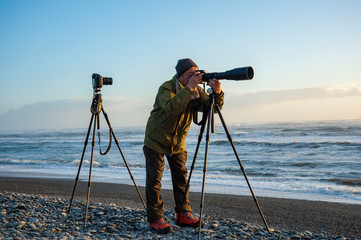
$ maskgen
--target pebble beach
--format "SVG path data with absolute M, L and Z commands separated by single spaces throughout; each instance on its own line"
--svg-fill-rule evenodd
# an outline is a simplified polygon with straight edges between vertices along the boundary
M 177 227 L 174 222 L 175 214 L 172 208 L 172 191 L 162 191 L 163 197 L 166 203 L 165 218 L 173 227 L 173 232 L 166 235 L 160 235 L 150 230 L 146 217 L 146 213 L 133 186 L 113 184 L 92 183 L 89 209 L 86 229 L 84 225 L 87 183 L 79 183 L 70 213 L 67 213 L 72 189 L 74 181 L 46 179 L 0 178 L 0 239 L 198 239 L 198 229 Z M 360 239 L 361 205 L 344 204 L 302 201 L 282 199 L 260 198 L 259 201 L 269 225 L 273 230 L 269 233 L 266 229 L 251 199 L 245 197 L 226 195 L 206 194 L 205 209 L 205 224 L 202 230 L 201 239 L 344 239 Z M 197 215 L 198 193 L 191 193 L 190 197 L 195 215 Z M 145 189 L 141 188 L 142 194 Z

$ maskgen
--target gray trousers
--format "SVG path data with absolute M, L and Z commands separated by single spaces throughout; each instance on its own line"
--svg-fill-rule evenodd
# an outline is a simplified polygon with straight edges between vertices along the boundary
M 146 160 L 146 193 L 147 209 L 148 221 L 151 222 L 156 221 L 163 217 L 163 213 L 164 207 L 163 200 L 160 193 L 161 191 L 161 184 L 162 176 L 164 168 L 164 155 L 157 152 L 145 146 L 144 145 L 143 149 Z M 178 214 L 182 209 L 187 211 L 191 211 L 191 209 L 188 197 L 189 190 L 185 193 L 187 182 L 187 170 L 185 166 L 187 159 L 187 152 L 181 153 L 170 156 L 166 156 L 170 167 L 173 187 L 173 191 L 175 203 L 175 210 Z M 185 194 L 186 196 L 183 206 L 182 205 Z

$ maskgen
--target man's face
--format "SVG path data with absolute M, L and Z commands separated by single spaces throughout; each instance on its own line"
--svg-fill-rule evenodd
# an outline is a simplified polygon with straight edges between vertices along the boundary
M 189 82 L 189 80 L 193 75 L 195 73 L 198 71 L 198 67 L 192 67 L 190 68 L 186 71 L 178 78 L 180 82 L 181 82 L 183 86 L 187 86 L 188 82 Z

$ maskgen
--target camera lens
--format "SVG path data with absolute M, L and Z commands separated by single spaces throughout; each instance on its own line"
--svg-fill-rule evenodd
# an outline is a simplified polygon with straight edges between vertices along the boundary
M 110 77 L 103 77 L 103 85 L 112 85 L 113 81 L 114 80 Z

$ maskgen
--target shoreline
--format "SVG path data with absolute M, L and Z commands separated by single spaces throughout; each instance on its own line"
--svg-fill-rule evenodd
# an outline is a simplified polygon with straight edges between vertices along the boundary
M 315 233 L 325 232 L 344 236 L 350 238 L 361 238 L 361 205 L 353 204 L 327 202 L 263 197 L 257 197 L 259 203 L 269 227 L 278 230 L 287 231 L 291 230 L 302 231 L 309 231 Z M 217 194 L 205 193 L 204 216 L 224 218 L 231 218 L 264 226 L 262 219 L 252 196 L 227 195 Z M 0 190 L 10 192 L 57 197 L 70 200 L 75 180 L 44 179 L 36 178 L 16 178 L 0 177 Z M 143 209 L 143 205 L 133 185 L 129 185 L 91 182 L 90 202 L 100 202 L 105 204 L 109 204 L 113 203 L 125 207 L 136 208 Z M 165 210 L 173 211 L 174 205 L 173 194 L 171 190 L 162 189 L 162 194 Z M 74 196 L 74 200 L 86 200 L 87 186 L 87 182 L 79 182 Z M 190 192 L 190 199 L 194 214 L 199 214 L 200 197 L 200 193 Z M 144 187 L 139 187 L 140 191 L 145 201 L 145 196 Z
M 253 188 L 257 197 L 289 199 L 312 201 L 319 201 L 361 205 L 360 198 L 352 196 L 339 194 L 334 195 L 321 193 L 312 192 L 312 193 L 282 190 L 280 191 L 270 189 L 264 188 Z M 61 172 L 67 172 L 67 174 L 59 174 L 59 168 L 45 169 L 28 169 L 20 169 L 8 171 L 6 168 L 0 169 L 0 178 L 24 178 L 47 179 L 51 178 L 55 180 L 74 181 L 76 171 L 74 170 L 73 174 L 69 174 L 69 169 L 61 169 Z M 206 183 L 206 193 L 225 195 L 252 196 L 249 187 L 245 184 L 242 186 L 239 182 L 237 186 L 232 185 L 220 185 L 216 183 Z M 117 175 L 113 176 L 114 172 L 107 176 L 101 175 L 97 175 L 97 172 L 93 171 L 92 178 L 92 182 L 115 184 L 133 185 L 133 183 L 129 177 L 129 173 L 125 171 L 126 177 Z M 163 174 L 162 189 L 172 190 L 172 183 L 169 170 Z M 201 193 L 202 182 L 192 182 L 190 192 Z M 135 174 L 141 174 L 141 177 L 136 176 L 137 181 L 136 182 L 138 186 L 145 187 L 145 179 L 141 178 L 145 176 L 145 172 L 139 172 Z M 88 168 L 87 171 L 80 175 L 79 181 L 88 181 L 88 175 L 84 175 L 89 172 Z M 241 180 L 245 183 L 243 177 Z

